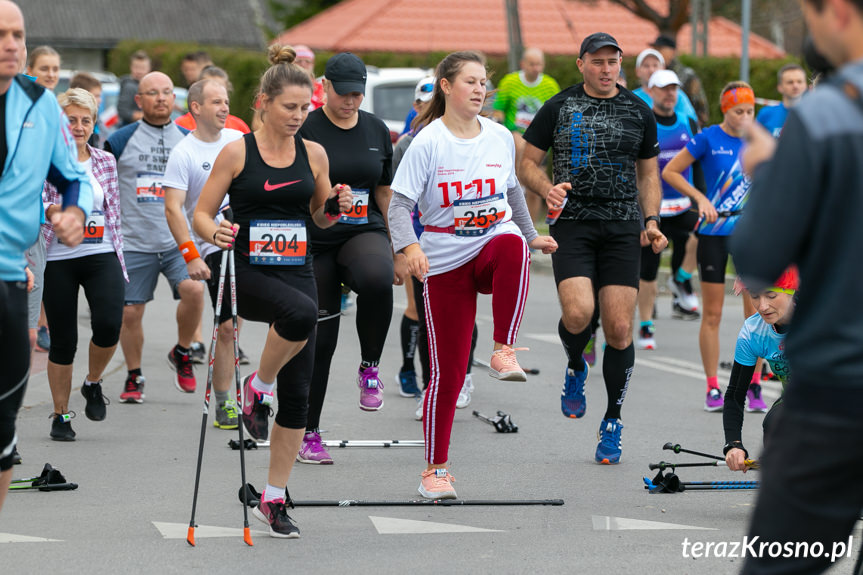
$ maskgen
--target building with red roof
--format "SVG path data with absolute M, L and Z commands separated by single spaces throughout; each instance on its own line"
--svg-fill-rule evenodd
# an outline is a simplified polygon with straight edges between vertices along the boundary
M 305 44 L 316 50 L 357 52 L 382 51 L 405 53 L 445 52 L 463 49 L 480 50 L 491 56 L 508 54 L 508 40 L 505 1 L 500 0 L 345 0 L 335 6 L 284 32 L 276 40 L 281 43 Z M 658 33 L 655 24 L 636 16 L 624 8 L 608 0 L 519 0 L 519 7 L 523 45 L 542 49 L 546 54 L 577 55 L 583 37 L 601 31 L 613 34 L 627 56 L 635 56 L 655 39 Z M 742 29 L 736 23 L 721 17 L 713 17 L 708 26 L 708 55 L 715 57 L 741 57 Z M 761 36 L 751 34 L 748 54 L 755 59 L 781 58 L 787 55 L 782 49 Z M 682 54 L 691 52 L 691 32 L 688 23 L 677 34 L 678 49 Z M 650 4 L 661 12 L 665 3 L 660 0 L 651 0 Z

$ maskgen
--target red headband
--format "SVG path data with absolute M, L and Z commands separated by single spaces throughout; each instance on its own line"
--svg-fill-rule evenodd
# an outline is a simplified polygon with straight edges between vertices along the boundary
M 733 107 L 740 104 L 755 104 L 755 98 L 753 90 L 751 88 L 743 86 L 743 87 L 734 88 L 727 91 L 721 96 L 721 110 L 723 114 Z

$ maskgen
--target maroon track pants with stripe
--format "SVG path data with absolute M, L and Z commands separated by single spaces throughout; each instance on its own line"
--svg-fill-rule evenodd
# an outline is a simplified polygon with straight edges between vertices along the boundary
M 511 345 L 515 343 L 526 301 L 529 284 L 529 253 L 524 238 L 515 234 L 503 234 L 490 240 L 477 257 L 458 268 L 442 274 L 427 277 L 424 290 L 424 300 L 428 333 L 430 368 L 430 379 L 425 397 L 423 422 L 426 460 L 432 464 L 446 463 L 457 398 L 465 379 L 472 334 L 476 313 L 477 293 L 492 294 L 494 329 L 494 341 Z

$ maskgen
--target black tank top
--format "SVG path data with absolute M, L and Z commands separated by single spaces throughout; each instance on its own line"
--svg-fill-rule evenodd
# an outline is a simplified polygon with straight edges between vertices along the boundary
M 240 227 L 235 248 L 243 257 L 249 254 L 249 223 L 254 220 L 301 220 L 306 222 L 307 233 L 312 226 L 309 205 L 315 190 L 315 184 L 306 149 L 301 138 L 294 137 L 296 156 L 294 162 L 290 166 L 282 168 L 274 168 L 265 163 L 261 156 L 253 132 L 243 136 L 246 149 L 245 166 L 239 175 L 233 180 L 229 189 L 230 203 L 234 216 L 234 220 Z

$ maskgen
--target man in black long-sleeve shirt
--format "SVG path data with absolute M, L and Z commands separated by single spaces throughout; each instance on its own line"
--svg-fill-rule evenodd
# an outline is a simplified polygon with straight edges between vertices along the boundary
M 738 271 L 751 289 L 763 289 L 792 262 L 800 269 L 801 292 L 785 349 L 794 374 L 784 396 L 784 411 L 771 429 L 763 460 L 763 483 L 749 533 L 766 543 L 822 542 L 827 556 L 812 557 L 748 558 L 743 573 L 820 573 L 830 566 L 833 543 L 846 542 L 863 505 L 863 299 L 863 260 L 860 255 L 863 235 L 863 0 L 803 0 L 803 11 L 818 50 L 839 68 L 834 78 L 820 86 L 790 112 L 772 161 L 755 169 L 750 201 L 730 243 Z

